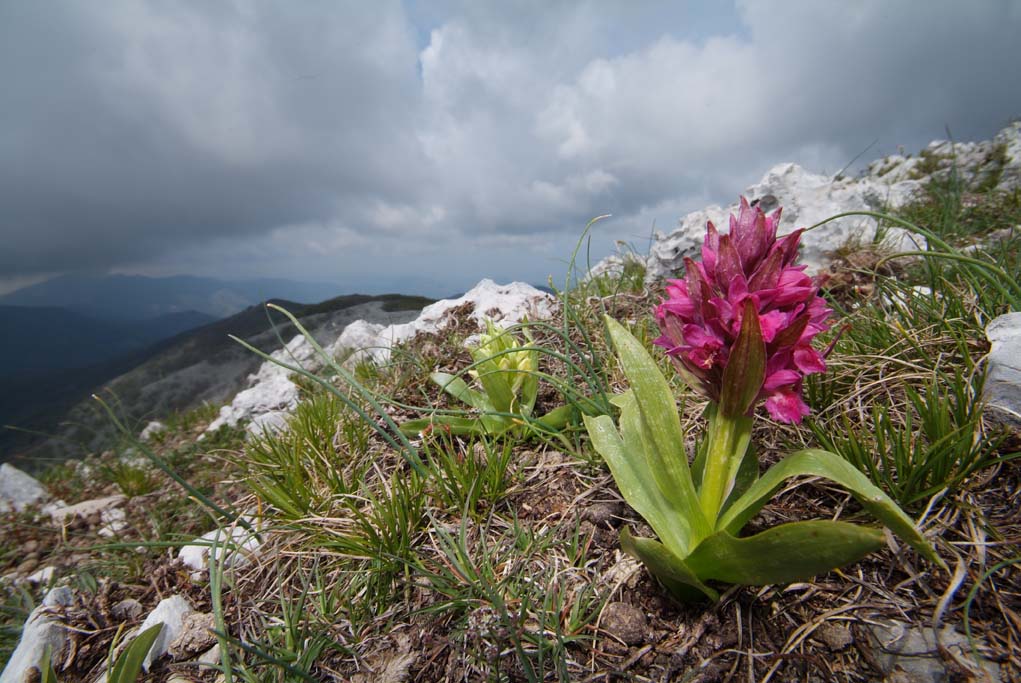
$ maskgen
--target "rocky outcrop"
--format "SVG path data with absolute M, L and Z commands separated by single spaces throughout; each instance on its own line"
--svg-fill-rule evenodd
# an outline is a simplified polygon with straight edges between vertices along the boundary
M 784 163 L 771 168 L 760 182 L 746 189 L 743 195 L 769 212 L 778 207 L 783 209 L 779 232 L 783 234 L 798 228 L 809 227 L 843 212 L 880 211 L 901 206 L 908 201 L 921 186 L 918 180 L 905 180 L 892 184 L 863 180 L 834 180 L 827 176 L 812 173 L 793 163 Z M 648 257 L 646 279 L 653 280 L 670 276 L 683 267 L 683 257 L 696 257 L 704 238 L 707 221 L 712 221 L 721 231 L 729 230 L 729 216 L 738 212 L 737 202 L 727 207 L 715 205 L 689 214 L 680 220 L 678 228 L 668 235 L 657 233 Z M 802 238 L 801 261 L 812 271 L 820 270 L 830 262 L 829 254 L 852 240 L 868 243 L 876 238 L 876 220 L 865 216 L 847 216 L 827 223 L 804 234 Z M 925 244 L 921 239 L 894 228 L 886 235 L 887 243 L 894 249 L 912 249 Z
M 235 426 L 243 420 L 268 413 L 293 410 L 299 399 L 298 387 L 289 379 L 290 371 L 275 363 L 266 360 L 259 368 L 257 372 L 249 377 L 249 387 L 238 393 L 230 404 L 221 408 L 220 414 L 210 425 L 207 431 L 214 431 L 225 425 Z M 297 335 L 285 347 L 272 353 L 272 358 L 283 363 L 304 367 L 314 367 L 318 365 L 313 361 L 316 353 L 313 347 L 303 335 Z
M 964 142 L 954 142 L 946 140 L 935 140 L 916 156 L 893 155 L 871 162 L 862 180 L 894 184 L 905 181 L 947 180 L 954 171 L 964 190 L 991 189 L 1009 191 L 1021 187 L 1021 121 L 1012 123 L 1003 129 L 990 141 Z
M 918 156 L 892 155 L 873 162 L 859 178 L 832 177 L 813 173 L 793 163 L 779 164 L 770 169 L 760 182 L 747 188 L 743 194 L 749 201 L 757 202 L 768 212 L 779 206 L 783 208 L 780 234 L 813 225 L 838 214 L 859 211 L 883 212 L 901 207 L 915 198 L 924 185 L 933 180 L 947 180 L 953 172 L 964 190 L 1012 190 L 1021 187 L 1021 122 L 1015 122 L 1002 130 L 990 141 L 956 143 L 943 140 L 932 141 Z M 684 256 L 697 256 L 709 220 L 722 230 L 729 230 L 729 216 L 737 211 L 737 202 L 727 207 L 713 205 L 680 218 L 677 229 L 667 234 L 657 232 L 645 262 L 647 282 L 672 276 L 683 266 Z M 854 241 L 869 243 L 876 239 L 876 220 L 863 216 L 847 216 L 827 223 L 805 234 L 802 239 L 801 259 L 813 272 L 825 267 L 832 252 Z M 894 251 L 909 250 L 924 246 L 922 238 L 893 228 L 884 235 L 884 245 Z M 622 269 L 626 259 L 635 259 L 634 254 L 614 254 L 596 265 L 591 273 L 617 272 Z
M 424 308 L 415 320 L 387 325 L 360 320 L 348 324 L 333 343 L 326 345 L 324 351 L 331 357 L 337 357 L 348 350 L 353 351 L 349 357 L 352 363 L 367 357 L 378 363 L 388 360 L 393 345 L 408 340 L 420 333 L 441 331 L 467 307 L 471 309 L 466 315 L 481 328 L 487 319 L 499 325 L 510 325 L 526 318 L 534 320 L 549 318 L 555 305 L 554 297 L 527 284 L 518 282 L 502 286 L 486 278 L 460 298 L 438 301 Z M 235 426 L 247 420 L 249 433 L 256 434 L 283 428 L 287 415 L 298 405 L 299 389 L 290 379 L 291 371 L 274 362 L 266 361 L 249 379 L 249 387 L 239 393 L 229 405 L 224 406 L 206 431 L 211 432 L 225 425 Z M 278 361 L 314 372 L 323 367 L 324 361 L 305 337 L 299 335 L 270 356 Z
M 297 385 L 290 380 L 291 371 L 273 362 L 265 361 L 247 379 L 245 388 L 236 394 L 230 403 L 222 407 L 218 416 L 205 431 L 212 432 L 224 426 L 235 426 L 248 421 L 248 433 L 258 435 L 267 429 L 272 430 L 279 429 L 287 416 L 297 404 L 299 393 Z M 303 335 L 295 335 L 284 347 L 272 352 L 271 357 L 280 362 L 314 371 L 322 367 L 323 363 L 312 345 Z M 386 312 L 377 301 L 349 309 L 348 313 L 357 311 L 373 320 L 401 323 L 411 319 L 417 313 L 413 311 Z M 317 343 L 324 346 L 332 344 L 353 324 L 373 324 L 359 318 L 344 320 L 344 325 L 321 326 L 309 329 Z
M 437 332 L 447 327 L 454 319 L 455 312 L 470 304 L 472 309 L 467 315 L 481 330 L 488 319 L 499 326 L 509 326 L 525 319 L 534 320 L 549 319 L 557 302 L 553 296 L 521 281 L 501 286 L 489 279 L 484 279 L 460 298 L 439 301 L 424 308 L 419 316 L 409 323 L 385 326 L 359 321 L 349 326 L 327 351 L 336 354 L 347 348 L 355 350 L 354 360 L 370 357 L 374 362 L 384 362 L 389 359 L 391 348 L 396 344 L 412 338 L 421 333 Z

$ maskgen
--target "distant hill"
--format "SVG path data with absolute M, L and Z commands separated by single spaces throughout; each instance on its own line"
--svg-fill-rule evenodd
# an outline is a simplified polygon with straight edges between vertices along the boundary
M 230 281 L 192 276 L 155 277 L 115 275 L 71 274 L 61 276 L 0 296 L 0 305 L 64 308 L 90 316 L 116 320 L 144 320 L 175 313 L 196 311 L 215 318 L 224 318 L 262 301 L 275 298 L 297 301 L 321 301 L 337 295 L 342 290 L 336 283 L 304 282 L 281 279 L 261 279 Z
M 169 314 L 145 320 L 129 322 L 96 318 L 62 308 L 0 305 L 0 386 L 11 376 L 40 374 L 49 371 L 89 367 L 123 356 L 185 331 L 208 324 L 217 320 L 211 316 L 193 311 Z
M 115 397 L 122 418 L 139 429 L 147 421 L 206 403 L 226 403 L 244 386 L 248 375 L 257 369 L 262 360 L 227 337 L 232 334 L 271 352 L 281 346 L 278 336 L 286 342 L 297 333 L 283 315 L 272 312 L 260 303 L 224 320 L 219 320 L 91 367 L 65 371 L 24 372 L 0 380 L 0 425 L 12 424 L 24 431 L 0 429 L 0 461 L 13 460 L 31 469 L 34 459 L 62 459 L 109 447 L 115 438 L 114 429 L 89 397 L 93 392 Z M 273 301 L 296 315 L 317 339 L 333 341 L 347 324 L 358 318 L 384 323 L 408 320 L 431 299 L 390 294 L 375 296 L 357 294 L 333 298 L 318 304 L 302 304 L 279 299 Z

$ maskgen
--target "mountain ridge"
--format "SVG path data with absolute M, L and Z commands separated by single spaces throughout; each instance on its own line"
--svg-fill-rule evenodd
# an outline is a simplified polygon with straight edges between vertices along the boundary
M 297 301 L 324 301 L 343 289 L 334 283 L 300 281 L 275 278 L 232 280 L 186 275 L 155 277 L 137 275 L 70 273 L 27 286 L 0 296 L 0 305 L 15 305 L 40 307 L 55 306 L 92 316 L 115 320 L 142 320 L 191 310 L 216 318 L 225 318 L 260 302 L 275 298 Z

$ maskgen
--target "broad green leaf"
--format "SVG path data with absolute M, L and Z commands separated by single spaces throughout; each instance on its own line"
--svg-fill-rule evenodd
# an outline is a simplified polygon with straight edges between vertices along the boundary
M 536 420 L 540 424 L 551 429 L 559 430 L 562 429 L 575 420 L 579 412 L 573 404 L 567 404 L 556 408 Z
M 783 524 L 747 538 L 737 538 L 724 530 L 707 537 L 685 560 L 688 569 L 703 580 L 711 579 L 746 585 L 762 585 L 803 580 L 854 562 L 883 546 L 884 538 L 882 530 L 838 521 L 816 520 Z
M 697 575 L 690 570 L 683 560 L 671 552 L 661 543 L 652 539 L 632 536 L 626 527 L 620 532 L 620 542 L 624 551 L 641 561 L 656 578 L 661 582 L 679 599 L 686 602 L 693 601 L 703 596 L 708 597 L 715 602 L 720 598 L 718 592 L 704 584 Z
M 401 433 L 409 437 L 418 437 L 423 431 L 432 430 L 441 430 L 457 436 L 473 435 L 491 433 L 500 433 L 512 427 L 513 423 L 508 419 L 501 416 L 462 417 L 456 416 L 438 415 L 434 416 L 407 421 L 399 425 Z M 497 427 L 498 422 L 502 429 Z
M 752 298 L 747 298 L 745 302 L 741 327 L 723 373 L 719 411 L 724 417 L 736 417 L 745 416 L 752 407 L 764 381 L 766 364 L 766 351 L 757 310 Z
M 430 374 L 430 379 L 443 390 L 455 398 L 480 411 L 494 412 L 493 405 L 485 395 L 468 387 L 467 383 L 459 377 L 443 372 L 435 372 Z
M 608 465 L 619 490 L 624 498 L 650 525 L 673 552 L 682 555 L 687 553 L 690 536 L 689 524 L 676 513 L 673 505 L 665 499 L 645 464 L 644 455 L 638 451 L 640 444 L 626 443 L 609 416 L 590 417 L 585 415 L 584 422 L 594 447 Z M 620 398 L 627 397 L 633 403 L 629 392 Z M 622 424 L 626 420 L 622 411 Z M 633 414 L 636 410 L 631 406 L 630 410 Z
M 702 511 L 691 477 L 676 404 L 668 383 L 647 350 L 621 324 L 606 315 L 605 320 L 623 370 L 629 381 L 638 410 L 646 463 L 663 496 L 682 513 L 697 540 L 711 533 L 711 528 Z
M 874 516 L 918 552 L 942 567 L 946 566 L 930 545 L 916 528 L 912 520 L 880 489 L 871 483 L 865 475 L 838 455 L 818 449 L 807 449 L 790 455 L 772 467 L 756 482 L 720 518 L 717 528 L 735 534 L 762 508 L 788 478 L 805 475 L 822 477 L 844 486 Z
M 144 660 L 163 629 L 164 625 L 160 623 L 151 627 L 137 636 L 118 658 L 111 671 L 108 679 L 109 683 L 133 683 L 137 678 L 142 668 Z

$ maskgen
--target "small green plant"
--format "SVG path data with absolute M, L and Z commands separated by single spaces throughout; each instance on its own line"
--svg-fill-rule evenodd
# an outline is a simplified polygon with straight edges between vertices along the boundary
M 532 413 L 538 393 L 538 368 L 539 350 L 533 346 L 530 334 L 524 327 L 525 346 L 511 331 L 497 329 L 491 322 L 487 320 L 487 330 L 470 352 L 474 361 L 467 372 L 480 384 L 482 391 L 470 388 L 462 377 L 442 372 L 435 372 L 430 375 L 430 380 L 451 396 L 478 412 L 478 416 L 438 415 L 406 422 L 400 425 L 401 432 L 415 437 L 424 430 L 439 428 L 456 435 L 477 434 L 499 435 L 524 426 Z
M 109 683 L 133 683 L 138 679 L 142 669 L 144 660 L 164 627 L 163 623 L 159 623 L 138 634 L 117 658 L 114 662 L 113 655 L 120 641 L 116 636 L 111 644 L 109 658 L 113 663 L 106 678 Z M 41 673 L 41 683 L 58 683 L 58 679 L 53 665 L 51 648 L 47 646 L 38 667 Z
M 99 468 L 100 476 L 117 486 L 121 493 L 130 498 L 150 493 L 158 488 L 159 483 L 152 471 L 147 468 L 122 460 L 115 455 L 115 461 L 101 464 Z
M 551 544 L 562 542 L 549 530 L 537 531 L 520 525 L 517 520 L 500 520 L 491 515 L 477 524 L 464 514 L 459 525 L 451 526 L 434 519 L 429 532 L 442 560 L 434 566 L 417 570 L 443 599 L 428 610 L 460 614 L 464 639 L 478 641 L 468 648 L 470 654 L 477 654 L 490 646 L 501 654 L 472 664 L 480 678 L 491 680 L 523 679 L 532 682 L 577 680 L 578 671 L 572 656 L 572 647 L 589 639 L 589 633 L 603 603 L 592 585 L 579 586 L 568 608 L 565 593 L 571 585 L 569 573 L 550 565 Z
M 806 475 L 828 478 L 849 490 L 867 510 L 928 559 L 943 563 L 907 517 L 887 495 L 838 455 L 815 448 L 793 453 L 760 477 L 756 458 L 750 449 L 753 408 L 762 399 L 775 420 L 798 423 L 809 411 L 800 396 L 804 376 L 824 370 L 823 358 L 808 343 L 827 326 L 828 311 L 811 281 L 794 265 L 800 232 L 777 241 L 778 212 L 769 218 L 743 201 L 730 235 L 719 235 L 709 223 L 704 263 L 687 262 L 687 279 L 673 281 L 657 314 L 664 335 L 655 342 L 664 347 L 689 385 L 710 399 L 708 436 L 705 447 L 689 468 L 674 399 L 667 382 L 646 349 L 621 325 L 608 316 L 606 323 L 631 390 L 613 399 L 621 411 L 618 428 L 608 416 L 584 419 L 594 446 L 606 461 L 624 498 L 650 525 L 661 539 L 634 538 L 626 528 L 620 533 L 623 548 L 639 559 L 679 598 L 719 597 L 707 580 L 756 585 L 801 580 L 857 560 L 883 545 L 883 531 L 842 522 L 816 520 L 783 524 L 750 537 L 738 537 L 741 530 L 788 478 Z
M 879 485 L 904 507 L 914 506 L 945 489 L 952 490 L 977 471 L 1020 455 L 998 456 L 1005 435 L 984 435 L 982 427 L 982 417 L 978 398 L 981 392 L 980 380 L 975 391 L 958 369 L 946 382 L 936 374 L 921 392 L 907 384 L 904 389 L 907 399 L 903 420 L 895 419 L 887 405 L 873 404 L 867 420 L 857 428 L 845 412 L 841 420 L 842 430 L 812 421 L 809 426 L 823 448 L 839 454 Z

